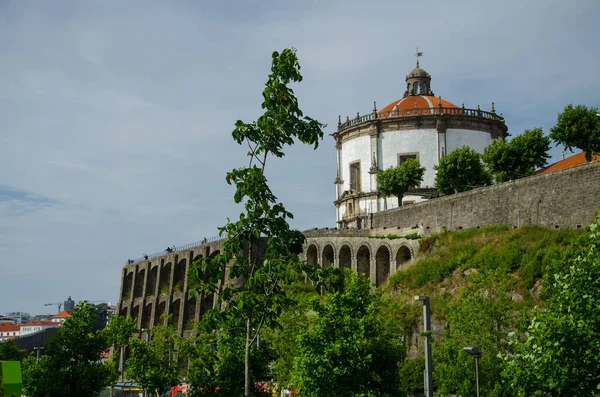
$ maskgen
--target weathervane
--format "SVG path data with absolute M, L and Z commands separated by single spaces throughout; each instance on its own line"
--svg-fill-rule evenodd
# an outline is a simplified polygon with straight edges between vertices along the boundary
M 420 53 L 419 48 L 417 45 L 416 49 L 416 53 L 415 55 L 417 59 L 416 66 L 419 67 L 419 57 L 423 56 L 423 52 L 421 52 Z

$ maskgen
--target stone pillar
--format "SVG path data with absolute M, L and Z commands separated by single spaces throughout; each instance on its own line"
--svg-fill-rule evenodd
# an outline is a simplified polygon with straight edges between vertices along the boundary
M 377 267 L 376 258 L 376 252 L 371 252 L 370 259 L 370 273 L 369 277 L 372 284 L 376 284 L 377 278 L 377 270 L 376 265 Z
M 436 121 L 437 138 L 438 157 L 438 161 L 447 154 L 446 137 L 446 132 L 447 128 L 445 119 L 443 115 L 440 115 Z

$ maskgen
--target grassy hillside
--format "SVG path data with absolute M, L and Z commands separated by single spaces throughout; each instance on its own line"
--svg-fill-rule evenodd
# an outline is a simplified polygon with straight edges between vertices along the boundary
M 399 320 L 407 327 L 412 326 L 412 336 L 420 320 L 422 304 L 413 300 L 414 295 L 430 295 L 433 329 L 434 381 L 439 395 L 448 395 L 459 390 L 467 390 L 466 395 L 474 395 L 472 380 L 472 362 L 462 350 L 463 346 L 478 346 L 485 354 L 480 364 L 486 395 L 499 397 L 508 396 L 506 387 L 501 383 L 503 364 L 500 355 L 512 354 L 511 331 L 524 329 L 532 314 L 531 307 L 544 305 L 551 291 L 542 280 L 548 280 L 562 265 L 567 249 L 584 231 L 568 229 L 554 230 L 537 226 L 527 226 L 516 229 L 500 226 L 460 231 L 445 231 L 420 240 L 420 257 L 411 267 L 398 272 L 389 279 L 384 293 L 391 300 L 400 303 L 404 309 Z M 406 361 L 401 368 L 403 391 L 410 392 L 422 390 L 422 372 L 424 365 L 422 353 L 416 353 L 417 339 L 410 337 L 413 358 Z
M 493 278 L 507 286 L 515 309 L 525 306 L 530 307 L 544 298 L 540 282 L 551 268 L 553 263 L 560 261 L 567 247 L 582 233 L 584 229 L 566 229 L 554 230 L 538 226 L 532 225 L 510 230 L 507 226 L 495 226 L 459 231 L 447 231 L 424 238 L 420 240 L 420 257 L 412 266 L 405 270 L 398 272 L 388 280 L 387 293 L 407 301 L 412 301 L 414 295 L 430 295 L 432 299 L 434 315 L 443 315 L 436 303 L 436 298 L 441 298 L 445 301 L 452 301 L 458 298 L 460 290 L 467 286 L 475 273 L 479 283 L 486 284 L 482 278 Z

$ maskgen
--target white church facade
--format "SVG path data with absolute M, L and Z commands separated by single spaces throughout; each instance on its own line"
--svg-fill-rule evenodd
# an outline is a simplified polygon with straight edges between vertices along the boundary
M 336 142 L 337 156 L 336 197 L 336 219 L 339 227 L 361 227 L 372 213 L 398 206 L 398 200 L 394 197 L 383 198 L 377 187 L 377 173 L 392 166 L 398 166 L 408 158 L 416 158 L 426 169 L 421 186 L 410 191 L 403 197 L 402 204 L 405 205 L 426 200 L 436 195 L 434 186 L 435 174 L 434 167 L 444 155 L 466 144 L 481 154 L 494 139 L 503 139 L 508 134 L 503 116 L 496 113 L 492 102 L 491 112 L 461 107 L 439 97 L 435 97 L 431 89 L 431 76 L 419 66 L 418 60 L 417 67 L 406 76 L 406 90 L 403 97 L 378 110 L 375 105 L 371 113 L 342 121 L 340 117 L 337 130 L 333 135 Z

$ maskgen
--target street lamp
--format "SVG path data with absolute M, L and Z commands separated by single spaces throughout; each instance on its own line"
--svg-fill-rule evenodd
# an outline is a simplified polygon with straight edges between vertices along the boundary
M 430 300 L 429 296 L 415 296 L 414 300 L 423 302 L 423 312 L 424 326 L 425 344 L 424 348 L 425 360 L 424 381 L 425 391 L 425 397 L 433 397 L 432 367 L 431 342 L 430 340 L 431 336 L 430 309 Z
M 36 364 L 39 360 L 40 356 L 40 351 L 44 349 L 44 347 L 37 347 L 37 346 L 32 349 L 35 351 L 36 351 Z
M 476 383 L 477 397 L 481 396 L 480 395 L 479 379 L 478 362 L 479 358 L 482 354 L 482 352 L 476 347 L 464 347 L 463 350 L 474 357 L 475 358 L 476 370 Z

